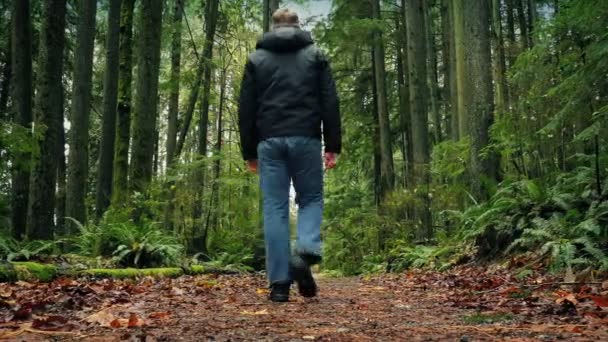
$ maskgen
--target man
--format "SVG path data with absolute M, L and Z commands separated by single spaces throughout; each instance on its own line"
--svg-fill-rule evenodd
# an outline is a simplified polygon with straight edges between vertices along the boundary
M 259 166 L 260 184 L 263 195 L 264 228 L 267 272 L 271 288 L 270 299 L 276 302 L 288 302 L 291 283 L 296 281 L 300 295 L 313 298 L 317 293 L 317 287 L 309 266 L 321 262 L 321 241 L 320 230 L 323 206 L 323 168 L 321 138 L 323 134 L 325 146 L 325 167 L 329 169 L 335 167 L 337 155 L 341 149 L 341 128 L 338 98 L 328 62 L 319 49 L 313 45 L 311 35 L 299 27 L 297 14 L 287 9 L 279 9 L 273 15 L 273 31 L 264 35 L 257 45 L 256 51 L 249 56 L 242 81 L 239 107 L 239 122 L 242 152 L 250 170 L 256 173 Z M 294 185 L 298 207 L 297 240 L 294 253 L 290 257 L 289 204 L 290 180 Z

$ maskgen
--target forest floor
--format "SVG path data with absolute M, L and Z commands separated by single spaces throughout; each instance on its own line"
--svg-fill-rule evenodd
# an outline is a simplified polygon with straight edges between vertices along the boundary
M 351 278 L 319 278 L 320 296 L 310 300 L 300 297 L 294 289 L 290 303 L 272 303 L 267 300 L 266 283 L 262 275 L 221 275 L 183 276 L 177 279 L 101 280 L 81 280 L 59 279 L 49 284 L 20 282 L 13 284 L 0 284 L 0 322 L 0 338 L 18 341 L 122 341 L 199 341 L 206 340 L 229 341 L 253 340 L 258 341 L 481 341 L 503 340 L 512 341 L 560 340 L 575 341 L 608 340 L 608 282 L 589 282 L 585 285 L 564 285 L 552 277 L 530 275 L 524 280 L 517 280 L 508 270 L 493 270 L 477 267 L 464 267 L 445 272 L 419 272 Z

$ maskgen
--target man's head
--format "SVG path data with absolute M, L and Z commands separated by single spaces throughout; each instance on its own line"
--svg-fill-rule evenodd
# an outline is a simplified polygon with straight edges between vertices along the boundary
M 275 11 L 272 16 L 273 27 L 274 29 L 282 27 L 299 27 L 299 18 L 296 12 L 286 8 L 282 8 Z

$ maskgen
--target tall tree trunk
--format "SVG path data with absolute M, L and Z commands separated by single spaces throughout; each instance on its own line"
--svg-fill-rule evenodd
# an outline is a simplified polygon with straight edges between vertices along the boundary
M 537 18 L 536 5 L 536 1 L 534 0 L 527 0 L 527 18 L 528 30 L 527 28 L 528 34 L 528 46 L 531 47 L 534 45 L 534 29 Z
M 178 125 L 179 102 L 180 86 L 181 58 L 181 37 L 182 29 L 183 7 L 183 0 L 175 0 L 173 19 L 173 27 L 171 49 L 171 63 L 170 86 L 170 94 L 168 114 L 168 123 L 166 145 L 166 152 L 167 168 L 172 165 L 176 144 Z
M 40 49 L 38 60 L 37 90 L 36 95 L 35 113 L 38 130 L 42 126 L 46 126 L 44 137 L 40 142 L 40 157 L 32 173 L 28 211 L 27 233 L 28 239 L 49 239 L 53 237 L 55 223 L 53 219 L 57 173 L 57 159 L 56 154 L 63 128 L 63 87 L 62 83 L 65 39 L 66 9 L 66 0 L 48 0 L 44 2 Z
M 413 162 L 411 120 L 411 113 L 409 91 L 409 71 L 407 57 L 407 33 L 405 19 L 405 7 L 404 2 L 407 0 L 401 0 L 401 10 L 396 19 L 396 32 L 398 45 L 397 58 L 397 72 L 399 88 L 400 132 L 401 130 L 401 152 L 403 160 L 403 167 L 402 174 L 404 188 L 412 184 L 412 168 Z
M 112 205 L 116 206 L 120 206 L 126 203 L 128 196 L 128 174 L 130 135 L 131 115 L 132 89 L 133 47 L 132 48 L 133 34 L 133 17 L 135 0 L 122 0 L 121 5 L 120 31 L 119 38 L 119 51 L 118 92 L 117 115 L 114 160 L 112 183 Z
M 373 45 L 375 78 L 377 97 L 378 114 L 380 135 L 381 167 L 381 196 L 383 197 L 394 188 L 394 169 L 392 151 L 392 143 L 390 127 L 390 121 L 388 109 L 388 103 L 386 87 L 385 53 L 382 32 L 378 31 L 373 31 Z M 374 19 L 379 21 L 381 20 L 380 9 L 380 0 L 372 0 L 372 14 Z
M 492 29 L 493 35 L 495 56 L 494 63 L 494 70 L 496 90 L 496 108 L 498 113 L 502 113 L 509 108 L 509 102 L 506 75 L 506 64 L 502 26 L 500 0 L 492 0 Z
M 0 77 L 1 80 L 0 85 L 0 120 L 8 120 L 8 116 L 7 109 L 11 86 L 11 78 L 12 70 L 11 72 L 12 62 L 12 51 L 11 42 L 12 40 L 9 36 L 9 41 L 7 45 L 4 63 Z
M 212 192 L 213 196 L 214 213 L 213 218 L 213 228 L 219 228 L 219 219 L 221 211 L 219 197 L 220 190 L 221 160 L 220 156 L 222 151 L 223 127 L 223 112 L 225 96 L 226 80 L 226 72 L 225 68 L 222 72 L 220 83 L 220 90 L 219 107 L 217 117 L 217 137 L 215 149 L 216 159 L 214 165 L 214 180 Z
M 493 156 L 483 157 L 482 150 L 489 144 L 489 129 L 493 121 L 493 90 L 491 73 L 487 71 L 491 69 L 490 34 L 489 28 L 490 16 L 490 6 L 489 2 L 466 1 L 464 5 L 465 13 L 465 45 L 466 55 L 465 59 L 466 81 L 464 90 L 465 108 L 470 118 L 468 127 L 471 140 L 470 168 L 472 193 L 479 199 L 486 199 L 488 194 L 483 183 L 484 178 L 490 180 L 497 180 L 497 161 Z
M 30 4 L 30 0 L 13 0 L 11 51 L 12 81 L 11 92 L 13 121 L 30 131 L 33 120 L 32 109 L 32 28 Z M 31 154 L 16 154 L 13 161 L 12 194 L 12 223 L 14 237 L 21 239 L 26 230 L 28 201 L 30 182 Z
M 432 9 L 434 5 L 435 0 L 425 0 L 425 28 L 426 44 L 428 51 L 428 65 L 427 80 L 430 93 L 430 108 L 433 120 L 433 131 L 435 143 L 439 143 L 442 139 L 441 116 L 439 110 L 438 74 L 437 67 L 437 52 L 435 38 L 435 33 L 433 27 Z
M 518 0 L 505 0 L 506 6 L 507 28 L 507 35 L 508 45 L 509 49 L 507 55 L 509 67 L 513 66 L 515 59 L 516 45 L 517 45 L 515 33 L 515 16 L 514 12 L 515 10 L 514 5 L 514 1 Z
M 381 205 L 382 193 L 381 160 L 382 160 L 380 145 L 377 141 L 380 141 L 380 128 L 378 110 L 378 97 L 376 77 L 377 77 L 375 68 L 373 66 L 371 70 L 372 106 L 373 128 L 372 139 L 374 157 L 373 161 L 374 189 L 374 202 L 377 208 Z M 372 66 L 376 65 L 375 58 L 375 53 L 372 48 L 371 56 Z
M 152 178 L 156 126 L 160 59 L 160 48 L 162 28 L 162 12 L 163 0 L 141 0 L 140 22 L 138 26 L 140 30 L 139 41 L 137 89 L 135 103 L 136 112 L 134 117 L 133 130 L 133 143 L 131 163 L 129 172 L 130 178 L 130 189 L 135 192 L 145 193 Z
M 219 11 L 219 0 L 211 0 L 206 3 L 205 12 L 205 42 L 203 50 L 202 57 L 205 62 L 202 85 L 203 90 L 202 94 L 198 132 L 198 139 L 197 154 L 202 158 L 206 157 L 210 99 L 210 94 L 213 63 L 213 49 Z M 193 241 L 193 248 L 197 251 L 206 252 L 206 228 L 201 220 L 203 215 L 202 205 L 204 188 L 205 170 L 206 165 L 202 165 L 197 176 L 198 181 L 197 188 L 197 194 L 195 198 L 194 216 L 195 228 L 195 238 Z
M 66 139 L 65 134 L 65 130 L 63 126 L 63 116 L 61 119 L 61 129 L 57 132 L 59 133 L 58 142 L 56 145 L 57 167 L 57 171 L 56 180 L 57 184 L 55 210 L 55 214 L 57 222 L 55 231 L 57 235 L 62 236 L 66 234 L 65 226 L 66 222 L 66 193 L 67 171 L 65 152 Z M 61 100 L 62 106 L 64 102 L 64 95 Z
M 121 0 L 110 0 L 110 5 L 108 15 L 108 24 L 106 44 L 106 64 L 104 80 L 103 111 L 102 135 L 98 168 L 96 199 L 96 217 L 100 218 L 108 207 L 110 203 L 112 187 L 112 178 L 116 133 L 119 60 L 120 13 L 121 11 Z
M 459 140 L 458 127 L 458 102 L 456 76 L 456 64 L 454 44 L 453 15 L 453 5 L 451 0 L 442 0 L 441 9 L 442 37 L 442 52 L 444 71 L 444 79 L 443 96 L 445 111 L 449 125 L 446 129 L 449 133 L 450 138 L 455 141 Z
M 97 7 L 97 0 L 80 0 L 79 19 L 77 33 L 77 46 L 75 52 L 75 58 L 73 82 L 71 117 L 71 127 L 69 133 L 69 140 L 70 148 L 68 160 L 68 175 L 66 199 L 66 215 L 82 223 L 86 223 L 86 200 L 88 172 L 89 144 L 89 119 L 91 104 L 92 70 L 93 64 L 93 55 L 95 32 L 95 19 Z M 75 226 L 68 222 L 68 231 L 74 230 Z
M 410 90 L 412 133 L 415 185 L 424 203 L 428 202 L 426 187 L 429 182 L 430 175 L 429 171 L 430 151 L 429 146 L 427 100 L 428 95 L 426 79 L 427 70 L 426 65 L 426 55 L 427 51 L 425 38 L 424 7 L 423 0 L 411 0 L 406 2 L 406 14 L 408 49 L 408 59 Z M 417 218 L 421 224 L 417 232 L 418 240 L 426 240 L 431 238 L 433 233 L 430 210 L 429 205 L 417 208 Z
M 528 29 L 528 25 L 526 21 L 526 15 L 524 11 L 524 2 L 528 0 L 512 0 L 515 1 L 517 12 L 518 17 L 518 21 L 521 37 L 521 43 L 524 50 L 526 50 L 530 47 L 529 42 L 530 42 Z
M 457 107 L 456 109 L 458 120 L 458 135 L 459 139 L 465 139 L 468 135 L 468 114 L 465 110 L 465 101 L 464 97 L 466 73 L 465 70 L 465 46 L 464 19 L 465 15 L 463 2 L 457 1 L 453 3 L 453 14 L 454 38 L 454 46 L 456 73 L 456 103 Z

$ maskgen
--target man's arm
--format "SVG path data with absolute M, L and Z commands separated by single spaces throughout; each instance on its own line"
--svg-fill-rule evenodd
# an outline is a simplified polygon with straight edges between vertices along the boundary
M 249 60 L 246 65 L 241 85 L 239 104 L 239 121 L 240 139 L 243 158 L 248 161 L 257 159 L 257 132 L 256 128 L 257 98 L 254 77 L 254 70 L 253 65 Z
M 330 153 L 335 153 L 339 154 L 341 151 L 341 123 L 339 102 L 335 82 L 332 75 L 330 66 L 325 56 L 319 52 L 320 64 L 320 98 L 323 126 L 323 131 L 325 146 L 325 152 Z

